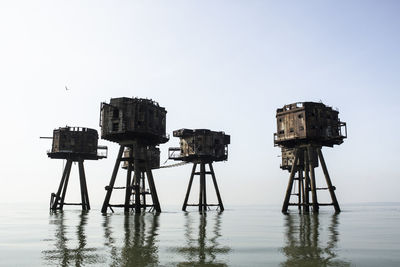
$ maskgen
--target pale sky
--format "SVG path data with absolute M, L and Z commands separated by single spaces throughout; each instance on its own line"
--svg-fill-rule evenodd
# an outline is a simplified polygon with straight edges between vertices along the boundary
M 38 136 L 51 136 L 53 129 L 67 125 L 99 129 L 99 104 L 117 96 L 152 98 L 167 110 L 167 130 L 172 139 L 161 147 L 161 163 L 166 160 L 168 147 L 178 146 L 178 139 L 172 136 L 172 131 L 181 128 L 207 128 L 232 135 L 228 161 L 214 165 L 225 208 L 239 204 L 282 204 L 289 174 L 280 169 L 280 149 L 273 146 L 273 134 L 276 130 L 275 111 L 286 104 L 303 101 L 319 101 L 339 109 L 339 117 L 348 124 L 348 137 L 342 145 L 323 149 L 330 174 L 340 204 L 359 202 L 400 201 L 400 157 L 399 124 L 400 74 L 400 2 L 396 1 L 210 1 L 0 1 L 0 85 L 3 103 L 1 107 L 0 202 L 38 202 L 48 205 L 50 193 L 56 191 L 61 178 L 63 161 L 48 158 L 46 152 L 51 146 L 51 140 L 40 140 Z M 99 144 L 109 146 L 109 159 L 85 162 L 91 208 L 99 209 L 103 201 L 119 145 L 100 139 Z M 186 166 L 153 171 L 161 205 L 182 204 L 191 169 Z M 79 202 L 77 165 L 73 165 L 66 202 Z M 320 167 L 317 173 L 317 185 L 325 185 Z M 121 169 L 117 184 L 125 184 L 125 178 Z M 211 187 L 207 195 L 211 200 L 216 197 Z M 198 193 L 195 187 L 192 197 L 197 200 Z M 117 196 L 123 197 L 121 192 L 113 192 Z

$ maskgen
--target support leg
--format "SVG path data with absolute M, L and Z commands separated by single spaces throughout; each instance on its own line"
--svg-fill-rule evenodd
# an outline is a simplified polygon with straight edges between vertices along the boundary
M 207 199 L 206 194 L 207 190 L 206 185 L 207 184 L 206 179 L 206 173 L 205 164 L 203 164 L 204 175 L 203 178 L 204 179 L 203 182 L 203 201 L 204 207 L 203 205 L 203 210 L 206 211 L 208 207 L 207 206 Z
M 302 170 L 299 170 L 298 173 L 298 209 L 300 213 L 302 208 L 301 206 L 302 188 Z
M 283 206 L 282 208 L 282 212 L 285 213 L 286 213 L 288 209 L 291 192 L 293 184 L 294 178 L 296 171 L 296 167 L 299 157 L 299 150 L 297 149 L 295 149 L 295 155 L 291 171 L 287 188 Z
M 84 169 L 83 160 L 82 160 L 78 162 L 79 172 L 80 183 L 81 191 L 81 198 L 82 204 L 81 202 L 82 208 L 82 210 L 86 210 L 84 211 L 90 210 L 90 207 L 88 195 L 86 181 Z
M 141 180 L 141 193 L 143 206 L 146 210 L 146 193 L 145 178 L 145 174 L 142 170 L 140 173 L 139 179 Z
M 70 175 L 72 163 L 72 160 L 67 160 L 67 167 L 68 165 L 67 173 L 65 179 L 64 187 L 62 192 L 61 199 L 59 205 L 59 209 L 62 210 L 63 208 L 65 198 L 68 185 L 68 183 Z M 69 165 L 68 163 L 69 161 Z
M 312 202 L 313 207 L 313 211 L 317 213 L 319 212 L 319 207 L 317 197 L 316 182 L 315 177 L 315 173 L 313 164 L 312 159 L 313 158 L 312 156 L 315 151 L 313 150 L 315 149 L 310 146 L 307 149 L 308 153 L 309 165 L 310 172 L 311 188 L 312 198 L 313 204 Z
M 111 179 L 109 184 L 110 185 L 106 187 L 107 192 L 106 195 L 101 211 L 102 213 L 106 213 L 109 205 L 109 203 L 113 189 L 120 164 L 122 155 L 124 150 L 124 146 L 122 145 L 121 144 L 120 148 L 114 168 Z
M 90 210 L 91 209 L 89 200 L 89 196 L 87 186 L 85 172 L 83 171 L 83 181 L 84 189 L 86 198 L 87 210 Z M 84 171 L 83 166 L 83 164 L 82 167 L 82 168 Z
M 61 181 L 60 182 L 57 192 L 55 195 L 55 198 L 50 208 L 52 210 L 56 210 L 57 208 L 57 206 L 61 198 L 62 188 L 63 190 L 64 185 L 67 175 L 72 163 L 73 162 L 68 160 L 63 172 Z
M 155 185 L 152 173 L 150 166 L 148 162 L 146 162 L 146 172 L 151 195 L 154 207 L 157 212 L 161 212 L 160 204 L 159 201 Z
M 200 182 L 199 199 L 199 207 L 198 205 L 199 212 L 201 212 L 205 211 L 205 206 L 204 193 L 203 193 L 205 190 L 205 165 L 204 163 L 200 163 Z
M 339 212 L 341 211 L 334 191 L 335 190 L 333 186 L 332 185 L 328 170 L 322 153 L 321 148 L 317 148 L 317 151 L 320 161 L 323 171 L 326 181 L 330 194 L 335 210 L 335 212 Z
M 220 211 L 224 211 L 224 208 L 220 194 L 216 179 L 214 171 L 212 164 L 213 163 L 209 163 L 209 166 L 212 177 L 213 182 L 217 197 Z
M 135 193 L 134 197 L 135 199 L 135 213 L 140 213 L 141 211 L 140 192 L 140 173 L 141 171 L 139 165 L 139 157 L 138 153 L 135 148 L 134 172 L 134 180 L 133 178 L 134 185 L 134 189 L 133 189 Z
M 193 165 L 192 172 L 190 178 L 189 183 L 186 194 L 184 202 L 182 207 L 182 211 L 186 211 L 187 204 L 190 193 L 193 180 L 196 169 L 197 163 L 194 163 Z
M 302 198 L 301 197 L 301 202 L 303 213 L 306 209 L 304 208 L 306 208 L 305 195 L 305 177 L 303 175 L 303 171 L 305 170 L 300 170 L 301 178 L 301 183 L 300 187 Z
M 307 150 L 305 150 L 301 152 L 304 153 L 304 169 L 305 177 L 304 181 L 305 193 L 304 197 L 305 207 L 304 211 L 308 213 L 310 210 L 310 203 L 309 199 L 310 185 L 309 166 L 309 162 Z
M 127 176 L 125 192 L 124 213 L 128 213 L 130 209 L 130 201 L 132 193 L 131 181 L 132 173 L 132 167 L 133 159 L 132 161 L 133 154 L 132 149 L 133 148 L 129 149 L 129 153 L 128 157 L 129 157 L 127 169 Z

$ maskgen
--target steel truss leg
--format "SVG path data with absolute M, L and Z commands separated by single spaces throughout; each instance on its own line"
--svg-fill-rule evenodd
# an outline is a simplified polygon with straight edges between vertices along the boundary
M 90 210 L 89 196 L 88 195 L 86 180 L 83 162 L 83 160 L 81 160 L 78 162 L 79 170 L 80 181 L 81 193 L 81 198 L 82 204 L 81 202 L 82 208 L 82 209 L 86 211 Z
M 220 194 L 216 179 L 214 171 L 212 164 L 213 163 L 209 163 L 209 167 L 212 177 L 213 182 L 217 197 L 220 211 L 224 211 L 224 208 L 222 200 Z
M 193 166 L 189 182 L 186 194 L 182 208 L 182 211 L 186 211 L 187 204 L 189 197 L 192 185 L 193 180 L 195 173 L 197 165 L 197 163 L 194 163 Z
M 296 171 L 296 166 L 299 159 L 299 149 L 295 149 L 295 155 L 292 167 L 289 178 L 289 180 L 288 184 L 284 201 L 283 205 L 282 210 L 283 213 L 287 213 L 289 204 L 290 198 L 291 193 L 294 180 L 294 178 Z
M 319 156 L 320 161 L 323 171 L 326 181 L 328 188 L 335 210 L 335 212 L 339 212 L 341 211 L 339 205 L 334 191 L 335 189 L 332 185 L 331 181 L 325 161 L 322 153 L 321 148 L 317 148 L 318 158 Z
M 127 213 L 130 211 L 130 201 L 132 193 L 131 178 L 132 180 L 132 169 L 133 159 L 132 161 L 133 155 L 133 148 L 129 149 L 129 153 L 128 157 L 129 157 L 128 161 L 127 170 L 127 175 L 125 191 L 125 197 L 124 208 L 124 212 Z
M 310 174 L 311 184 L 312 201 L 313 211 L 317 213 L 319 212 L 319 206 L 317 198 L 317 191 L 316 186 L 315 173 L 314 166 L 312 162 L 312 156 L 314 152 L 315 152 L 313 147 L 309 146 L 310 147 L 307 147 L 309 163 Z
M 122 156 L 124 150 L 124 146 L 122 145 L 121 144 L 120 148 L 114 168 L 109 185 L 109 186 L 106 187 L 107 192 L 106 195 L 101 211 L 102 213 L 106 213 L 109 206 L 109 203 L 113 189 L 118 171 L 120 164 Z
M 149 187 L 151 195 L 154 208 L 156 211 L 157 212 L 161 212 L 161 209 L 157 193 L 155 184 L 150 165 L 148 161 L 146 161 L 146 165 L 145 166 L 148 182 Z M 139 189 L 140 191 L 140 187 L 138 187 Z M 139 178 L 138 180 L 140 180 Z
M 304 167 L 305 179 L 304 188 L 305 186 L 304 192 L 305 190 L 304 198 L 305 206 L 304 210 L 307 214 L 310 210 L 310 203 L 309 199 L 310 185 L 309 163 L 308 152 L 307 154 L 307 149 L 301 151 L 304 153 Z
M 72 160 L 67 160 L 67 162 L 63 172 L 62 178 L 59 185 L 57 192 L 55 195 L 55 198 L 53 204 L 52 202 L 51 210 L 55 210 L 59 209 L 62 210 L 64 202 L 65 196 L 69 178 L 70 172 L 71 170 Z

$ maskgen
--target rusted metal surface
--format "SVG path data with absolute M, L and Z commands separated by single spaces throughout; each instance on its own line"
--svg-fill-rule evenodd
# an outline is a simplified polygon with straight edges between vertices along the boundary
M 294 154 L 295 148 L 289 148 L 281 147 L 281 154 L 282 162 L 280 168 L 286 170 L 291 171 L 293 163 L 295 158 Z M 303 153 L 299 155 L 299 157 L 296 166 L 297 169 L 304 169 L 304 155 Z M 311 155 L 314 157 L 309 161 L 313 164 L 314 167 L 318 167 L 318 159 L 317 154 L 313 153 L 315 154 Z
M 102 103 L 101 106 L 100 116 L 101 138 L 110 141 L 120 143 L 124 141 L 129 141 L 137 139 L 140 139 L 148 145 L 156 145 L 167 142 L 169 138 L 166 133 L 166 115 L 167 111 L 156 102 L 148 99 L 120 97 L 122 98 L 112 98 L 109 103 Z
M 50 158 L 61 159 L 70 159 L 81 160 L 79 159 L 96 160 L 108 157 L 107 156 L 107 146 L 98 146 L 98 134 L 96 130 L 88 128 L 80 127 L 67 127 L 61 127 L 53 131 L 52 144 L 52 149 L 47 153 Z
M 156 169 L 160 168 L 160 149 L 152 146 L 153 147 L 140 147 L 137 154 L 138 158 L 138 165 L 139 163 L 141 169 L 145 169 L 145 163 L 148 161 L 150 164 L 150 168 L 152 169 Z M 124 159 L 129 159 L 130 148 L 126 148 L 123 155 L 124 155 Z M 127 169 L 128 165 L 128 160 L 124 160 L 123 163 L 122 168 Z M 133 160 L 135 159 L 135 155 L 133 155 Z
M 330 147 L 341 144 L 347 135 L 346 123 L 340 121 L 338 114 L 339 112 L 322 103 L 308 102 L 288 104 L 281 108 L 277 109 L 277 131 L 274 135 L 274 144 L 290 148 L 302 144 L 307 144 L 311 143 Z
M 169 159 L 181 160 L 189 162 L 202 161 L 208 161 L 210 162 L 227 160 L 228 156 L 228 146 L 230 143 L 230 136 L 222 132 L 211 131 L 207 129 L 197 129 L 193 130 L 189 129 L 181 129 L 173 132 L 173 137 L 180 137 L 180 148 L 169 148 Z

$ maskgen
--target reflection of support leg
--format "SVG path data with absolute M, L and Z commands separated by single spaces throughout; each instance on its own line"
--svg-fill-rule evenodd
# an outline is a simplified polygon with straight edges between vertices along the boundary
M 308 150 L 308 155 L 310 172 L 311 186 L 312 198 L 313 204 L 312 202 L 314 212 L 319 212 L 319 207 L 317 197 L 316 184 L 314 166 L 312 160 L 313 157 L 312 156 L 315 151 L 313 150 L 315 149 L 310 146 L 306 149 Z
M 65 181 L 67 180 L 67 176 L 69 176 L 69 174 L 72 162 L 71 160 L 67 160 L 67 162 L 63 172 L 62 178 L 60 182 L 59 187 L 56 194 L 55 193 L 55 198 L 53 202 L 52 201 L 52 206 L 50 207 L 52 210 L 56 210 L 58 205 L 61 198 L 61 194 L 64 187 Z
M 146 162 L 146 172 L 148 180 L 148 182 L 151 194 L 152 200 L 154 207 L 154 208 L 157 212 L 161 212 L 160 204 L 159 201 L 155 185 L 152 173 L 150 166 L 148 162 Z
M 294 178 L 296 172 L 296 168 L 297 162 L 299 158 L 299 150 L 297 149 L 296 148 L 294 153 L 295 155 L 291 171 L 287 188 L 286 195 L 284 201 L 283 207 L 282 208 L 282 212 L 286 213 L 288 209 L 291 192 L 293 184 Z
M 105 200 L 104 200 L 101 212 L 103 213 L 107 212 L 107 210 L 113 189 L 120 164 L 122 155 L 124 150 L 124 146 L 122 145 L 121 144 L 120 149 L 117 158 L 112 175 L 109 185 L 109 186 L 106 187 L 107 192 L 106 195 Z
M 192 172 L 190 178 L 189 183 L 186 194 L 184 202 L 182 207 L 182 211 L 186 211 L 187 204 L 191 189 L 192 184 L 196 169 L 197 163 L 194 163 L 193 165 Z
M 320 148 L 317 148 L 317 152 L 320 160 L 323 171 L 326 181 L 334 207 L 336 212 L 340 212 L 341 211 L 339 205 L 334 191 L 335 189 L 332 185 L 331 181 L 322 152 Z
M 212 177 L 213 182 L 217 197 L 220 211 L 224 211 L 224 208 L 220 194 L 216 179 L 212 164 L 213 163 L 209 163 L 209 166 Z
M 81 189 L 81 193 L 82 209 L 85 210 L 90 210 L 90 206 L 87 188 L 86 181 L 85 173 L 84 169 L 83 160 L 82 160 L 78 162 L 79 170 L 80 183 Z
M 59 209 L 62 210 L 63 208 L 65 198 L 68 184 L 69 179 L 71 170 L 72 162 L 72 160 L 67 160 L 67 164 L 68 166 L 68 161 L 70 162 L 65 179 L 64 187 L 62 192 L 61 199 L 59 206 Z

